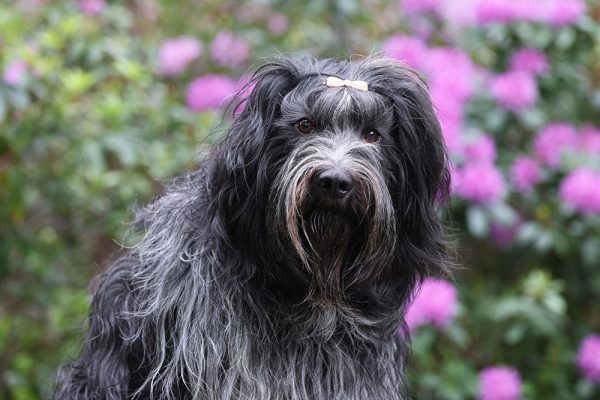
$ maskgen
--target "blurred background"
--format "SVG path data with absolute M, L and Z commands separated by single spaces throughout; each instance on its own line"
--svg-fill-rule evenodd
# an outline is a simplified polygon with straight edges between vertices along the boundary
M 299 3 L 280 0 L 227 1 L 111 0 L 0 0 L 0 359 L 0 399 L 44 399 L 51 394 L 57 366 L 78 354 L 94 277 L 105 270 L 120 247 L 133 207 L 147 203 L 171 177 L 194 167 L 198 153 L 218 139 L 230 120 L 221 116 L 225 105 L 247 78 L 244 73 L 264 57 L 280 53 L 346 59 L 355 54 L 381 53 L 402 60 L 426 75 L 453 163 L 453 200 L 445 216 L 460 268 L 444 280 L 426 280 L 407 317 L 412 334 L 413 350 L 408 370 L 415 399 L 600 399 L 600 2 L 579 0 L 307 0 Z

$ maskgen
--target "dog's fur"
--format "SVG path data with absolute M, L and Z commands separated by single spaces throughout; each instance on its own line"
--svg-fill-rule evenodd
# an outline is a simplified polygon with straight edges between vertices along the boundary
M 250 85 L 255 87 L 226 135 L 201 162 L 198 170 L 178 179 L 137 217 L 137 225 L 145 230 L 139 244 L 109 269 L 93 298 L 88 335 L 79 359 L 61 369 L 55 399 L 254 399 L 258 400 L 407 399 L 404 371 L 408 339 L 403 318 L 412 290 L 424 275 L 446 270 L 447 262 L 444 234 L 437 216 L 437 206 L 448 194 L 449 177 L 444 143 L 425 84 L 418 74 L 398 62 L 374 56 L 351 61 L 276 58 L 258 69 Z M 333 168 L 350 177 L 353 189 L 344 199 L 322 198 L 314 189 L 314 177 Z M 366 93 L 349 87 L 331 88 L 322 84 L 328 76 L 368 82 Z M 315 125 L 312 133 L 299 133 L 296 123 L 306 118 Z M 374 144 L 363 140 L 364 131 L 377 130 L 382 138 Z

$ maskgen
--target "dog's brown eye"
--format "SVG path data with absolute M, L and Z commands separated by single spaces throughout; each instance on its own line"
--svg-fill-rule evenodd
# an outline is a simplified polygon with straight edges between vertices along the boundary
M 368 142 L 370 143 L 374 143 L 380 140 L 381 136 L 380 135 L 377 131 L 371 130 L 370 131 L 364 132 L 362 135 L 363 139 Z
M 313 131 L 313 126 L 312 124 L 309 120 L 305 119 L 301 120 L 302 121 L 297 122 L 295 126 L 300 133 L 307 134 Z

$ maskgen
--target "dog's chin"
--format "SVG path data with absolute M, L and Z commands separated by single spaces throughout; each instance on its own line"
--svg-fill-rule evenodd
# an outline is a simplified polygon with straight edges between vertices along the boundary
M 306 221 L 305 232 L 313 244 L 313 246 L 324 247 L 328 248 L 334 245 L 334 247 L 342 241 L 346 239 L 350 232 L 352 224 L 351 216 L 343 210 L 332 208 L 317 208 L 309 212 Z
M 360 235 L 356 216 L 351 212 L 349 207 L 340 207 L 336 205 L 321 205 L 305 210 L 302 229 L 303 233 L 303 246 L 310 255 L 311 262 L 309 267 L 312 282 L 309 297 L 313 303 L 320 305 L 341 303 L 343 298 L 343 276 L 348 265 L 351 265 L 356 254 L 356 249 L 361 246 L 354 243 Z

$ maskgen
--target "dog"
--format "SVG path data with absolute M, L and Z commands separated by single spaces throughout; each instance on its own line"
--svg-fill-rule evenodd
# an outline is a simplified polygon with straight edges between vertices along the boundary
M 448 195 L 450 177 L 444 140 L 424 79 L 403 63 L 382 57 L 370 56 L 347 61 L 279 57 L 268 61 L 256 70 L 248 87 L 253 87 L 223 138 L 203 157 L 195 171 L 174 180 L 164 192 L 136 216 L 134 225 L 140 228 L 144 237 L 108 269 L 94 295 L 89 318 L 89 331 L 79 358 L 60 368 L 54 399 L 203 399 L 296 400 L 369 399 L 398 400 L 410 397 L 404 374 L 409 342 L 404 316 L 413 291 L 424 276 L 448 271 L 447 243 L 438 213 Z

